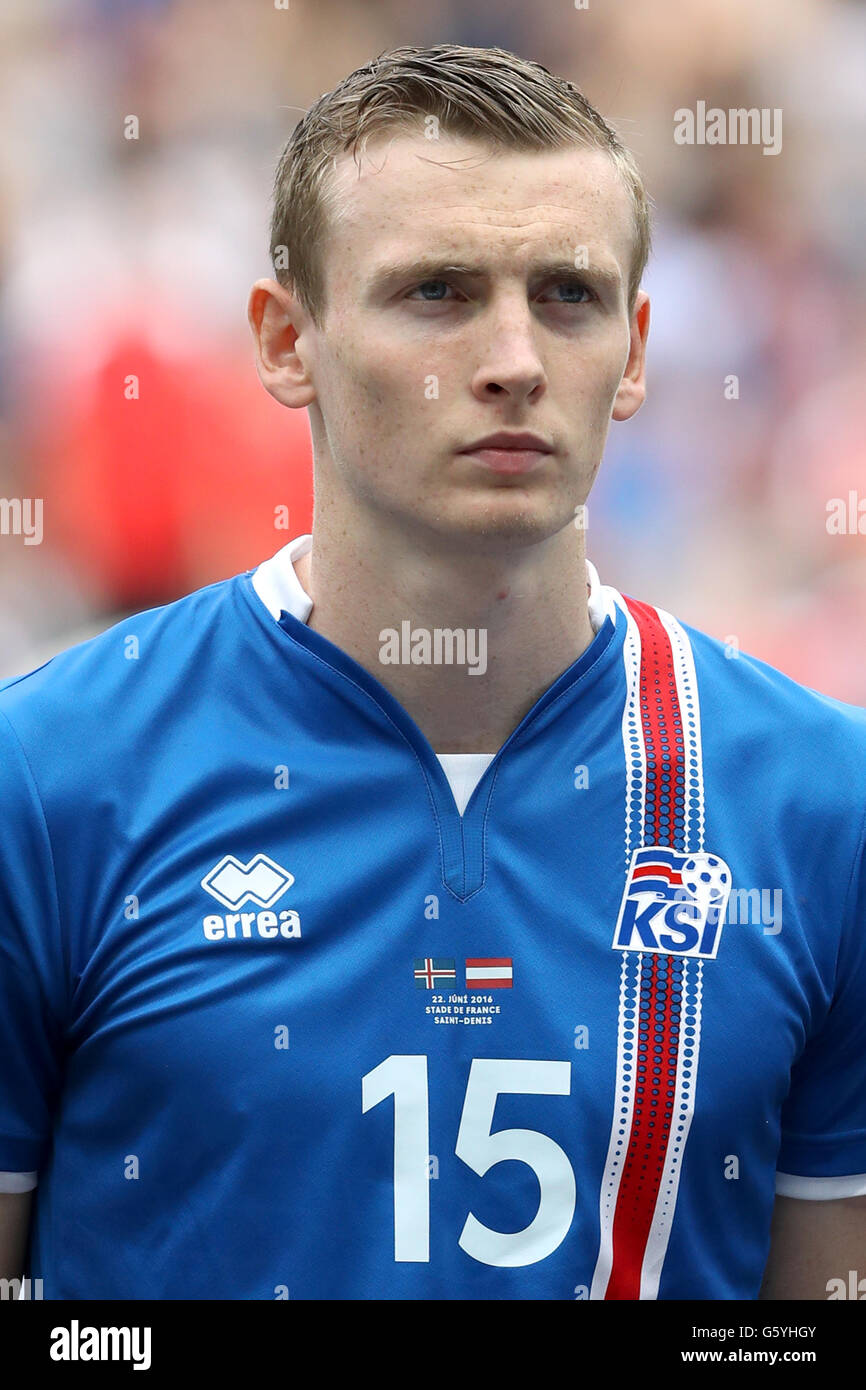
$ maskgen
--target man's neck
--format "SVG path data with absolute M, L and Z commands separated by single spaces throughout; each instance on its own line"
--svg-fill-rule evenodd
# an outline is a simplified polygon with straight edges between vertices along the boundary
M 448 553 L 420 553 L 418 546 L 389 544 L 348 531 L 333 536 L 324 525 L 315 524 L 311 551 L 294 563 L 298 579 L 314 604 L 307 623 L 372 673 L 402 705 L 438 753 L 496 752 L 540 696 L 587 648 L 594 636 L 588 610 L 583 531 L 568 527 L 544 543 L 496 554 L 470 553 L 468 540 Z M 452 640 L 443 634 L 436 661 L 436 630 L 449 629 L 467 644 L 464 664 L 448 664 L 445 656 Z M 419 632 L 428 634 L 432 659 L 416 665 L 406 659 L 413 647 L 418 652 Z M 382 635 L 388 628 L 395 634 L 387 651 Z M 386 654 L 399 656 L 397 663 L 384 660 Z

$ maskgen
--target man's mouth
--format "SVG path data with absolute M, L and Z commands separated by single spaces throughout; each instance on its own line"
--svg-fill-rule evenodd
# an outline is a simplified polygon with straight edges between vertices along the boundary
M 528 472 L 543 464 L 552 454 L 548 451 L 529 449 L 515 449 L 494 447 L 460 451 L 465 456 L 475 459 L 492 471 L 505 474 L 516 474 Z
M 542 437 L 527 433 L 510 433 L 504 431 L 479 440 L 459 452 L 477 460 L 490 470 L 500 473 L 524 473 L 539 467 L 553 452 L 552 447 Z

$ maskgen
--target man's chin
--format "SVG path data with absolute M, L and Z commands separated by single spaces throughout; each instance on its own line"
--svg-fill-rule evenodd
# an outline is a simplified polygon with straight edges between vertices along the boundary
M 456 545 L 477 544 L 478 548 L 491 551 L 505 547 L 536 544 L 552 537 L 573 521 L 574 508 L 563 511 L 562 506 L 553 507 L 549 498 L 544 501 L 524 495 L 520 498 L 512 494 L 504 504 L 491 505 L 489 499 L 463 499 L 455 506 L 451 505 L 434 514 L 415 518 L 422 522 L 442 540 L 451 539 Z

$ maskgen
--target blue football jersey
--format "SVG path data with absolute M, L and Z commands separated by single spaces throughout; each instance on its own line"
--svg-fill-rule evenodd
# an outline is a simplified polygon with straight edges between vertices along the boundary
M 866 712 L 801 686 L 768 665 L 602 583 L 588 563 L 593 641 L 531 707 L 498 751 L 461 763 L 438 754 L 382 681 L 306 623 L 311 607 L 291 564 L 311 543 L 300 536 L 259 567 L 123 621 L 0 688 L 0 1188 L 35 1189 L 27 1272 L 49 1299 L 755 1299 L 763 1279 L 775 1193 L 818 1199 L 866 1193 Z

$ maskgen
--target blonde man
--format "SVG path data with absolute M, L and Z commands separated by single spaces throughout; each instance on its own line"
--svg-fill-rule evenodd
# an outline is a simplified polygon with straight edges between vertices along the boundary
M 277 168 L 272 236 L 275 277 L 255 284 L 248 304 L 261 382 L 286 407 L 309 410 L 315 461 L 314 527 L 254 569 L 115 627 L 0 691 L 2 798 L 10 812 L 1 847 L 0 1167 L 5 1171 L 3 1266 L 21 1270 L 28 1201 L 37 1194 L 26 1268 L 51 1298 L 654 1299 L 818 1298 L 862 1256 L 866 1223 L 864 842 L 865 714 L 798 686 L 768 666 L 603 583 L 584 552 L 586 505 L 612 419 L 626 422 L 642 405 L 650 303 L 639 285 L 649 249 L 648 201 L 636 166 L 611 129 L 571 84 L 508 52 L 441 45 L 387 52 L 319 99 L 294 132 Z

